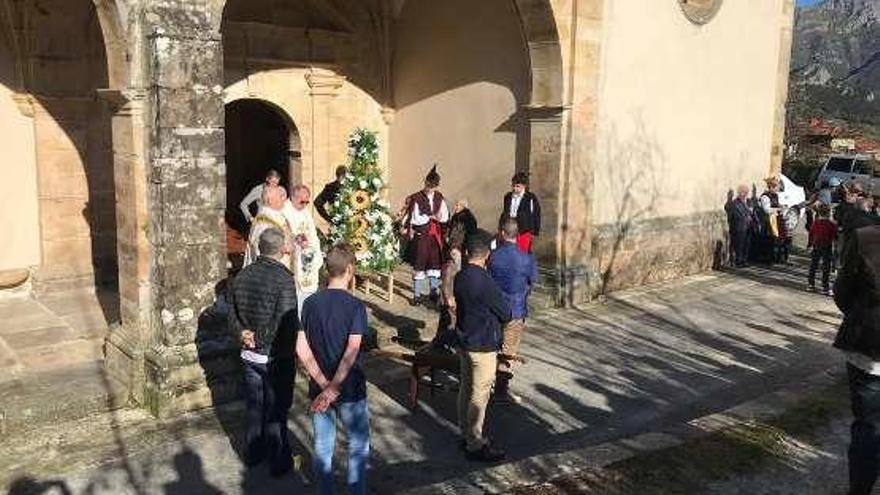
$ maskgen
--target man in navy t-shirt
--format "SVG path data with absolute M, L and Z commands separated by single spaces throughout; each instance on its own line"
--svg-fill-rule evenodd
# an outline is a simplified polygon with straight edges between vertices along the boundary
M 304 301 L 301 319 L 302 327 L 297 339 L 296 349 L 299 359 L 311 378 L 309 392 L 314 432 L 314 471 L 317 479 L 318 491 L 321 495 L 334 493 L 332 465 L 336 434 L 335 422 L 337 413 L 343 423 L 348 441 L 348 485 L 350 494 L 366 494 L 366 468 L 369 456 L 369 422 L 366 395 L 366 380 L 359 361 L 359 353 L 362 339 L 367 330 L 367 318 L 365 305 L 347 291 L 354 274 L 355 256 L 348 246 L 339 245 L 332 248 L 325 259 L 329 277 L 328 287 L 312 295 Z

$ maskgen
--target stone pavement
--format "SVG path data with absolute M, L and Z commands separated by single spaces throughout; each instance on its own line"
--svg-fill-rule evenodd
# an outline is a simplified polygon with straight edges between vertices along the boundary
M 109 323 L 118 320 L 116 300 L 108 293 L 85 289 L 76 289 L 41 295 L 35 299 L 17 295 L 0 300 L 0 377 L 0 436 L 6 430 L 25 428 L 39 423 L 106 409 L 111 389 L 116 387 L 103 375 L 103 346 Z
M 487 432 L 508 450 L 511 461 L 585 447 L 662 429 L 733 406 L 841 364 L 840 356 L 829 346 L 840 317 L 829 298 L 803 291 L 803 259 L 799 266 L 749 270 L 733 274 L 717 272 L 616 294 L 603 302 L 576 309 L 543 311 L 531 318 L 522 353 L 529 362 L 520 368 L 512 387 L 525 399 L 521 405 L 490 408 Z M 72 493 L 286 493 L 300 484 L 296 477 L 274 482 L 263 471 L 247 472 L 242 466 L 233 447 L 240 431 L 237 415 L 221 409 L 204 425 L 183 428 L 173 434 L 143 418 L 102 417 L 67 429 L 92 431 L 91 445 L 77 448 L 76 435 L 35 444 L 6 442 L 0 448 L 0 472 L 6 472 L 6 486 L 40 488 L 55 479 Z M 367 359 L 373 440 L 371 491 L 378 494 L 398 493 L 461 479 L 482 466 L 464 462 L 456 444 L 455 393 L 445 391 L 424 399 L 418 414 L 406 409 L 408 368 L 384 359 Z M 310 443 L 308 419 L 302 411 L 303 380 L 298 380 L 298 393 L 291 425 L 298 442 L 305 447 Z M 28 451 L 50 452 L 49 461 L 29 460 Z M 96 459 L 117 460 L 96 467 Z

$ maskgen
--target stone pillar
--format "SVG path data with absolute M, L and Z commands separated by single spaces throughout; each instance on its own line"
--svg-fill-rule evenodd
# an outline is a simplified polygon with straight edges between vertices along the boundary
M 320 188 L 324 181 L 332 177 L 336 164 L 331 163 L 332 135 L 331 128 L 333 116 L 331 106 L 333 100 L 339 93 L 345 82 L 346 78 L 328 70 L 316 68 L 312 68 L 305 76 L 310 89 L 312 113 L 311 124 L 311 150 L 310 157 L 311 165 L 308 170 L 304 170 L 302 176 L 303 182 L 311 187 L 313 191 Z
M 776 99 L 769 171 L 773 175 L 781 173 L 784 156 L 784 145 L 786 126 L 786 116 L 789 87 L 789 79 L 792 47 L 795 4 L 794 0 L 784 0 L 781 15 L 779 59 L 777 73 Z
M 149 222 L 150 276 L 151 284 L 150 344 L 145 356 L 145 404 L 155 414 L 162 417 L 210 405 L 212 397 L 205 384 L 206 370 L 200 366 L 200 359 L 230 343 L 224 327 L 205 334 L 198 326 L 200 318 L 212 304 L 216 284 L 226 276 L 226 259 L 224 221 L 225 195 L 223 72 L 222 44 L 209 10 L 203 2 L 167 1 L 151 6 L 145 16 L 147 24 L 148 101 L 151 125 L 148 132 Z
M 138 403 L 144 400 L 143 356 L 149 339 L 148 331 L 151 319 L 150 248 L 147 233 L 149 229 L 147 171 L 145 140 L 145 117 L 147 90 L 140 88 L 131 88 L 124 90 L 98 89 L 98 95 L 110 108 L 112 125 L 119 281 L 120 324 L 111 328 L 105 347 L 105 363 L 109 376 L 123 384 Z

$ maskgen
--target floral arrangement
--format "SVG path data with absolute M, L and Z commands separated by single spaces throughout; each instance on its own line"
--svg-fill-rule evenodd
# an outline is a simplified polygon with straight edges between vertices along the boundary
M 358 271 L 375 272 L 391 272 L 400 262 L 398 243 L 394 231 L 390 205 L 384 197 L 386 189 L 378 163 L 378 143 L 376 133 L 360 128 L 354 131 L 348 141 L 348 170 L 341 182 L 339 194 L 328 210 L 332 218 L 331 240 L 333 244 L 344 242 L 349 244 L 356 252 Z

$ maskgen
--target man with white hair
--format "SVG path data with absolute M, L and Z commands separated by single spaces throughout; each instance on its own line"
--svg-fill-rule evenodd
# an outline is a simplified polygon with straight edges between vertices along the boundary
M 254 262 L 260 256 L 259 239 L 263 232 L 272 227 L 284 233 L 289 243 L 291 236 L 291 230 L 283 211 L 287 198 L 286 192 L 282 186 L 276 185 L 268 185 L 262 189 L 261 205 L 256 216 L 253 218 L 245 253 L 243 267 L 247 266 Z M 281 260 L 286 266 L 290 267 L 290 258 L 289 251 L 283 255 Z
M 454 229 L 456 225 L 461 225 L 461 228 L 467 237 L 477 231 L 478 227 L 477 219 L 469 209 L 469 202 L 467 198 L 459 198 L 455 203 L 453 209 L 453 214 L 449 223 L 450 227 L 449 229 L 450 233 Z
M 282 212 L 291 230 L 293 253 L 292 268 L 296 282 L 298 301 L 298 308 L 301 312 L 304 300 L 318 290 L 320 269 L 323 264 L 323 258 L 315 221 L 309 207 L 311 194 L 307 186 L 300 184 L 292 189 L 290 199 L 284 202 Z
M 258 184 L 252 188 L 249 192 L 242 200 L 239 205 L 242 214 L 248 223 L 252 223 L 255 218 L 251 213 L 251 205 L 256 204 L 258 210 L 264 205 L 263 196 L 264 191 L 268 188 L 280 186 L 281 176 L 277 170 L 272 169 L 267 172 L 264 182 Z

